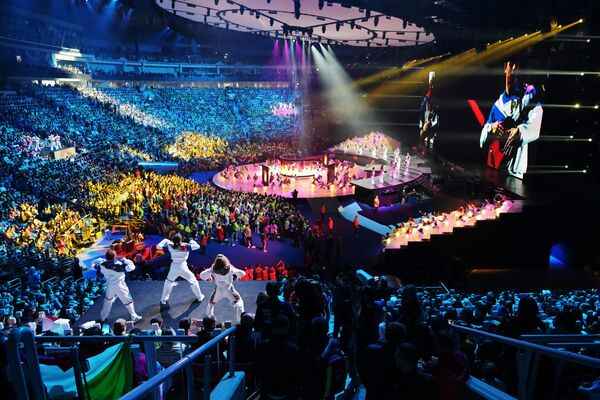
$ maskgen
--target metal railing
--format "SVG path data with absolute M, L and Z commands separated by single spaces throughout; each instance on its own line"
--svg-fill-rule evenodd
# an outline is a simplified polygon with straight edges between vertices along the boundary
M 451 323 L 451 327 L 456 331 L 462 334 L 479 337 L 497 342 L 519 350 L 519 354 L 516 355 L 518 384 L 518 398 L 522 400 L 528 400 L 533 398 L 536 381 L 541 355 L 550 357 L 559 361 L 556 367 L 556 378 L 553 382 L 553 393 L 557 393 L 560 378 L 565 363 L 573 363 L 596 369 L 600 369 L 600 359 L 527 341 L 507 337 Z M 560 340 L 569 335 L 556 335 L 556 339 Z M 529 336 L 545 336 L 544 340 L 551 339 L 545 335 L 526 335 Z
M 190 400 L 195 398 L 194 393 L 194 375 L 192 362 L 199 357 L 204 356 L 203 399 L 210 400 L 211 384 L 211 373 L 212 357 L 210 354 L 206 354 L 209 350 L 234 332 L 236 328 L 232 327 L 223 332 L 200 347 L 170 366 L 159 374 L 154 376 L 128 393 L 121 397 L 121 400 L 134 400 L 141 399 L 151 391 L 155 391 L 161 384 L 174 375 L 184 371 L 186 383 L 186 398 Z M 230 349 L 228 354 L 229 362 L 229 374 L 231 378 L 234 374 L 235 356 L 235 336 L 230 336 L 229 341 Z
M 86 397 L 80 361 L 78 344 L 94 343 L 99 344 L 140 343 L 143 347 L 149 379 L 122 398 L 129 399 L 141 399 L 144 395 L 149 394 L 153 400 L 160 400 L 159 386 L 168 379 L 185 368 L 187 399 L 195 399 L 192 361 L 209 351 L 216 345 L 218 350 L 219 343 L 234 332 L 236 327 L 229 328 L 163 371 L 158 373 L 155 343 L 167 342 L 196 343 L 200 339 L 196 336 L 163 336 L 141 335 L 117 336 L 36 336 L 30 328 L 20 327 L 12 331 L 6 342 L 7 357 L 9 366 L 8 371 L 9 378 L 14 387 L 17 400 L 43 400 L 47 399 L 45 387 L 42 379 L 36 347 L 36 343 L 59 343 L 63 345 L 70 345 L 69 351 L 71 356 L 78 398 L 85 399 Z M 210 355 L 206 355 L 204 361 L 204 399 L 210 399 L 211 365 L 212 361 Z M 230 336 L 229 341 L 229 347 L 228 356 L 230 377 L 234 375 L 235 355 L 235 336 Z M 27 364 L 28 378 L 26 375 L 20 350 L 21 342 L 24 348 Z M 33 391 L 33 396 L 27 391 L 28 381 Z

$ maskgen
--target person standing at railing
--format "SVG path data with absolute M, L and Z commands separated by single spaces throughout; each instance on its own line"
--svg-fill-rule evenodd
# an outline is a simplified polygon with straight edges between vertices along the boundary
M 243 300 L 239 294 L 235 289 L 233 285 L 234 278 L 240 279 L 245 276 L 245 272 L 232 266 L 226 255 L 218 254 L 210 269 L 203 270 L 200 274 L 201 279 L 206 280 L 213 280 L 216 286 L 210 298 L 207 308 L 207 316 L 214 318 L 214 307 L 216 303 L 225 298 L 231 301 L 236 313 L 235 324 L 239 324 L 241 319 L 241 315 L 244 311 L 244 304 Z
M 171 240 L 166 238 L 156 245 L 158 249 L 168 248 L 171 256 L 171 263 L 170 270 L 164 284 L 162 296 L 160 301 L 162 305 L 166 305 L 173 288 L 176 284 L 175 282 L 178 277 L 182 277 L 191 285 L 191 289 L 196 298 L 195 302 L 201 302 L 205 297 L 202 293 L 195 275 L 189 269 L 187 263 L 188 256 L 190 251 L 199 249 L 200 245 L 196 241 L 192 240 L 188 243 L 183 243 L 182 238 L 180 234 L 175 234 Z
M 131 260 L 124 258 L 120 260 L 116 260 L 116 252 L 111 249 L 106 254 L 106 259 L 101 258 L 94 262 L 93 267 L 98 268 L 106 280 L 107 284 L 104 303 L 100 314 L 101 320 L 106 320 L 112 308 L 112 306 L 117 297 L 119 298 L 131 316 L 133 323 L 139 322 L 142 318 L 135 311 L 133 300 L 128 287 L 125 282 L 125 272 L 130 272 L 135 269 L 135 265 Z

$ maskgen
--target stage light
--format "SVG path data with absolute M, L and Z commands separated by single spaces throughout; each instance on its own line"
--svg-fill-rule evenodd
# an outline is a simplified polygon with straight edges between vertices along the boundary
M 567 169 L 569 168 L 568 165 L 565 165 L 564 168 Z
M 584 76 L 584 73 L 582 72 L 581 71 L 580 76 Z
M 598 109 L 599 107 L 600 106 L 596 105 L 595 104 L 594 109 Z
M 573 106 L 576 108 L 580 108 L 580 104 L 578 103 L 577 103 Z
M 586 172 L 587 174 L 587 170 L 584 169 L 582 172 L 585 174 Z
M 579 19 L 579 21 L 577 22 L 582 23 L 583 21 L 583 19 Z
M 588 43 L 592 40 L 589 39 L 587 39 L 586 42 Z
M 588 142 L 592 142 L 593 140 L 594 139 L 590 138 L 589 137 Z

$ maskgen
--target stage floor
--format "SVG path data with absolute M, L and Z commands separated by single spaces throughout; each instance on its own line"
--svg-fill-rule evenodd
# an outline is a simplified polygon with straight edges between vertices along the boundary
M 201 304 L 192 304 L 194 298 L 189 285 L 186 281 L 178 280 L 177 285 L 173 290 L 169 300 L 169 307 L 161 310 L 160 305 L 160 298 L 163 289 L 164 281 L 132 281 L 127 283 L 134 301 L 136 312 L 145 318 L 135 326 L 144 329 L 150 328 L 150 320 L 155 317 L 162 317 L 165 326 L 170 326 L 177 330 L 179 320 L 186 317 L 200 319 L 205 316 L 208 300 L 215 286 L 213 282 L 199 282 L 201 290 L 206 297 Z M 258 293 L 265 290 L 266 281 L 241 281 L 233 283 L 242 298 L 247 312 L 256 313 L 256 300 Z M 227 300 L 223 300 L 215 306 L 215 316 L 218 323 L 234 320 L 234 311 Z M 77 328 L 85 322 L 99 319 L 104 297 L 102 295 L 75 324 Z M 130 316 L 121 302 L 116 300 L 108 318 L 112 322 L 119 318 L 130 320 Z
M 260 186 L 255 187 L 255 183 L 254 179 L 248 180 L 246 177 L 238 179 L 232 178 L 227 179 L 220 173 L 215 174 L 212 179 L 214 184 L 223 189 L 233 191 L 263 193 L 263 194 L 278 195 L 287 198 L 292 198 L 292 193 L 294 189 L 298 191 L 298 198 L 316 198 L 339 197 L 350 196 L 354 194 L 354 186 L 340 188 L 332 184 L 329 188 L 319 188 L 312 184 L 313 180 L 312 177 L 292 179 L 290 184 L 284 184 L 280 186 L 277 183 L 273 186 L 262 186 L 260 178 L 262 173 L 262 164 L 248 164 L 248 173 L 251 177 L 258 176 L 257 182 Z M 363 167 L 355 166 L 351 172 L 358 177 L 365 175 Z

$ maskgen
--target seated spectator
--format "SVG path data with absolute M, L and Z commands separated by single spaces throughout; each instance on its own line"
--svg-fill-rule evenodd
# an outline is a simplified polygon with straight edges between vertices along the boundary
M 157 360 L 162 366 L 162 367 L 167 368 L 174 363 L 182 358 L 185 349 L 184 345 L 180 342 L 162 342 L 156 350 L 156 354 Z M 165 327 L 162 331 L 162 336 L 175 336 L 175 330 L 171 327 Z
M 389 397 L 393 384 L 394 380 L 398 375 L 394 358 L 394 354 L 398 346 L 404 341 L 406 334 L 406 328 L 403 324 L 396 322 L 392 322 L 385 325 L 385 335 L 384 340 L 366 347 L 361 356 L 359 364 L 359 374 L 366 389 L 366 400 L 385 398 Z
M 126 322 L 124 319 L 120 318 L 113 323 L 113 334 L 116 336 L 123 336 L 127 334 L 126 329 L 127 331 Z
M 278 315 L 285 315 L 288 321 L 288 330 L 292 336 L 296 333 L 296 316 L 291 306 L 287 303 L 281 301 L 278 297 L 280 292 L 281 284 L 277 282 L 268 282 L 266 285 L 266 291 L 268 298 L 262 304 L 258 304 L 255 319 L 255 329 L 261 333 L 263 339 L 267 339 L 270 338 L 271 332 L 271 328 L 274 318 Z
M 434 338 L 434 342 L 437 354 L 437 359 L 428 364 L 427 369 L 432 372 L 438 388 L 441 400 L 457 400 L 462 399 L 465 383 L 469 376 L 469 364 L 466 356 L 462 351 L 455 350 L 455 346 L 453 334 L 449 331 L 440 331 L 435 333 Z
M 256 372 L 260 387 L 261 398 L 270 399 L 296 399 L 299 393 L 301 373 L 301 359 L 300 350 L 297 345 L 288 339 L 289 331 L 289 320 L 285 315 L 279 314 L 272 319 L 271 336 L 266 342 L 260 343 L 256 351 Z
M 388 398 L 391 399 L 431 400 L 436 400 L 439 398 L 436 383 L 432 375 L 421 371 L 418 366 L 418 355 L 416 347 L 412 344 L 408 343 L 402 343 L 397 348 L 394 355 L 395 363 L 398 374 L 394 385 Z
M 241 322 L 236 331 L 235 330 L 236 363 L 243 363 L 254 362 L 257 338 L 253 329 L 254 321 L 254 315 L 250 313 L 244 313 L 241 318 Z

